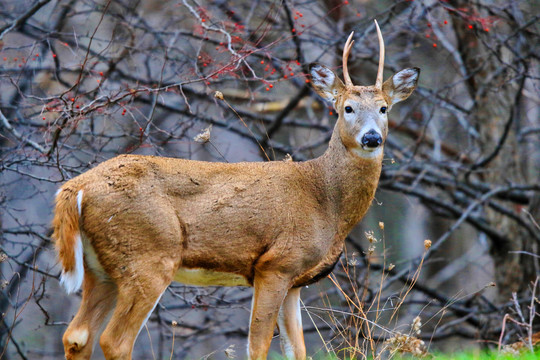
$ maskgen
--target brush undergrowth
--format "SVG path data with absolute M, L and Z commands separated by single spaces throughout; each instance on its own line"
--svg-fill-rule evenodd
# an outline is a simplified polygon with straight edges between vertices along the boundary
M 390 277 L 395 275 L 394 265 L 387 263 L 384 236 L 384 223 L 380 222 L 379 227 L 382 232 L 381 240 L 376 238 L 373 231 L 367 232 L 366 236 L 370 244 L 365 252 L 363 274 L 357 274 L 359 261 L 354 255 L 341 263 L 344 275 L 333 274 L 329 277 L 336 290 L 333 298 L 326 292 L 321 292 L 322 307 L 303 306 L 312 321 L 323 344 L 319 352 L 312 355 L 312 359 L 364 359 L 368 360 L 405 359 L 476 359 L 480 360 L 497 359 L 521 359 L 525 360 L 540 359 L 539 352 L 533 354 L 523 343 L 516 348 L 511 345 L 504 346 L 499 340 L 500 351 L 472 351 L 449 355 L 436 353 L 431 347 L 431 339 L 447 314 L 448 304 L 435 311 L 426 311 L 427 306 L 411 306 L 414 288 L 419 278 L 427 254 L 431 246 L 431 240 L 424 240 L 424 252 L 416 267 L 411 270 L 407 279 L 401 289 L 392 289 L 393 295 L 389 296 L 387 284 Z M 330 336 L 321 334 L 313 318 L 323 319 L 331 330 Z M 374 255 L 378 247 L 381 247 L 378 258 Z M 373 264 L 377 264 L 377 271 L 372 270 Z M 456 297 L 453 302 L 462 299 Z

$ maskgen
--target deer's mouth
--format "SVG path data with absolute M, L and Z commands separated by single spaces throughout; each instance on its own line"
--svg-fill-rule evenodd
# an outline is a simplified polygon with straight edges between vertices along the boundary
M 379 149 L 380 147 L 381 146 L 371 147 L 363 145 L 361 146 L 362 150 L 363 150 L 367 152 L 373 152 Z

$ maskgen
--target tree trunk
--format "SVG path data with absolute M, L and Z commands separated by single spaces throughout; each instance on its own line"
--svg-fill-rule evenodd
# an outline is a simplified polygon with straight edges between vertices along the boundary
M 510 47 L 523 51 L 512 52 L 506 47 L 491 47 L 486 34 L 493 30 L 477 19 L 489 19 L 494 16 L 489 10 L 490 2 L 480 2 L 473 5 L 467 1 L 458 1 L 453 5 L 459 10 L 454 18 L 454 26 L 458 39 L 458 47 L 469 76 L 465 84 L 474 103 L 470 118 L 480 135 L 478 141 L 479 145 L 475 163 L 471 168 L 475 177 L 495 186 L 503 186 L 509 183 L 516 184 L 534 184 L 539 182 L 538 162 L 520 135 L 520 130 L 534 121 L 527 113 L 527 103 L 522 95 L 527 84 L 526 76 L 531 74 L 531 65 L 520 60 L 517 56 L 523 56 L 528 50 L 527 39 L 521 34 L 512 39 Z M 505 237 L 511 240 L 507 243 L 493 242 L 491 248 L 495 266 L 495 276 L 500 302 L 508 301 L 512 292 L 526 291 L 530 283 L 538 275 L 538 259 L 529 253 L 538 254 L 538 244 L 528 231 L 512 218 L 486 207 L 488 221 Z M 512 210 L 521 218 L 529 216 L 538 219 L 540 198 L 522 207 L 515 206 Z M 517 24 L 497 24 L 497 27 L 510 27 L 520 25 L 521 14 L 516 5 L 508 8 Z M 492 57 L 497 57 L 497 61 L 488 61 Z

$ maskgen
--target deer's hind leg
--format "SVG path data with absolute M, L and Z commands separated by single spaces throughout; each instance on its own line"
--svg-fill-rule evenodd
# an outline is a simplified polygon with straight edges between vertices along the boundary
M 67 329 L 63 336 L 63 341 L 66 360 L 86 360 L 91 358 L 95 341 L 103 323 L 114 307 L 116 299 L 116 286 L 112 283 L 99 277 L 86 268 L 83 285 L 82 298 L 79 310 Z
M 163 261 L 157 261 L 153 263 L 137 264 L 132 273 L 121 279 L 117 279 L 118 291 L 116 306 L 112 316 L 100 339 L 100 345 L 107 360 L 130 360 L 136 338 L 154 309 L 165 290 L 172 280 L 175 269 L 174 262 L 163 259 Z

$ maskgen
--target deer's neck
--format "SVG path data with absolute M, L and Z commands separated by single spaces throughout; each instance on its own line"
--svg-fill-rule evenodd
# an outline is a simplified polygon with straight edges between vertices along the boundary
M 335 214 L 339 232 L 342 236 L 346 236 L 365 214 L 371 205 L 378 184 L 382 166 L 382 148 L 379 156 L 366 158 L 358 156 L 345 147 L 336 128 L 330 141 L 328 149 L 322 156 L 315 160 L 316 166 L 320 168 L 320 172 L 324 179 L 327 195 L 333 208 L 332 215 Z

